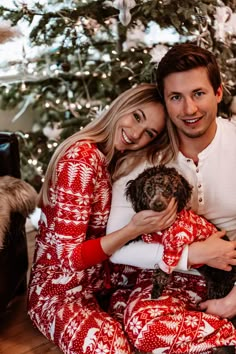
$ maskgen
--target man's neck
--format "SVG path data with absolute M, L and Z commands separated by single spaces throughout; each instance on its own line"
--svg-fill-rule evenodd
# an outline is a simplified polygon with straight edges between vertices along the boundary
M 212 130 L 206 134 L 195 138 L 186 136 L 187 135 L 180 135 L 179 138 L 180 143 L 179 148 L 179 149 L 185 157 L 192 159 L 197 165 L 198 159 L 198 155 L 205 149 L 210 145 L 215 136 L 217 127 L 217 125 L 213 126 Z
M 198 155 L 202 150 L 203 149 L 199 149 L 195 148 L 195 145 L 191 146 L 190 147 L 188 143 L 187 145 L 181 143 L 179 149 L 180 151 L 185 157 L 193 160 L 196 165 L 198 162 Z

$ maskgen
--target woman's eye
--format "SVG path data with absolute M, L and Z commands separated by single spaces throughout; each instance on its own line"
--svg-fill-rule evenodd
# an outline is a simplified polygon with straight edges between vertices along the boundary
M 152 133 L 151 131 L 147 130 L 146 132 L 152 140 L 154 137 L 153 131 Z
M 134 112 L 133 115 L 136 120 L 136 121 L 140 122 L 141 119 L 138 113 Z

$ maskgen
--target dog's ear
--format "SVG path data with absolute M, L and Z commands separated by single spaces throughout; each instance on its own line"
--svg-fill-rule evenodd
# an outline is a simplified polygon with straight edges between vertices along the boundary
M 130 201 L 135 212 L 138 212 L 142 210 L 146 209 L 146 208 L 143 202 L 144 202 L 142 198 L 144 194 L 143 191 L 143 179 L 138 177 L 135 180 L 131 180 L 127 182 L 125 191 L 126 199 Z
M 185 178 L 181 175 L 179 175 L 180 180 L 179 181 L 176 192 L 175 193 L 175 197 L 177 201 L 178 205 L 177 210 L 179 212 L 186 207 L 191 197 L 192 191 L 192 187 Z

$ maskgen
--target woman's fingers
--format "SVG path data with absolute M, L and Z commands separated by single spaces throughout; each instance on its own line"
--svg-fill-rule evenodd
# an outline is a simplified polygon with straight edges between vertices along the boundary
M 174 222 L 176 218 L 177 212 L 177 203 L 175 199 L 176 198 L 172 198 L 166 210 L 161 213 L 163 213 L 162 217 L 163 217 L 162 221 L 164 226 L 164 228 L 166 228 L 172 225 Z

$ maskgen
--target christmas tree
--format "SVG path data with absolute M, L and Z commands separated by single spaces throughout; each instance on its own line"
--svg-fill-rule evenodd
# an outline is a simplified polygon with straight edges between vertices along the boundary
M 18 132 L 21 148 L 21 162 L 23 178 L 39 189 L 49 160 L 58 143 L 77 130 L 81 129 L 115 98 L 122 91 L 141 82 L 150 82 L 155 80 L 155 69 L 163 55 L 174 42 L 163 40 L 161 29 L 175 35 L 178 41 L 191 41 L 210 50 L 215 54 L 221 69 L 225 90 L 223 101 L 220 107 L 220 115 L 229 116 L 232 110 L 232 101 L 236 93 L 236 0 L 213 1 L 209 0 L 182 0 L 178 1 L 164 0 L 117 0 L 113 1 L 69 0 L 46 0 L 37 2 L 15 1 L 13 5 L 0 6 L 0 15 L 3 20 L 11 20 L 11 30 L 22 21 L 27 22 L 30 29 L 29 41 L 28 45 L 32 48 L 38 48 L 38 54 L 30 58 L 25 51 L 21 62 L 12 63 L 18 70 L 20 79 L 0 83 L 0 109 L 10 109 L 17 107 L 21 115 L 27 107 L 31 106 L 35 113 L 32 132 Z

